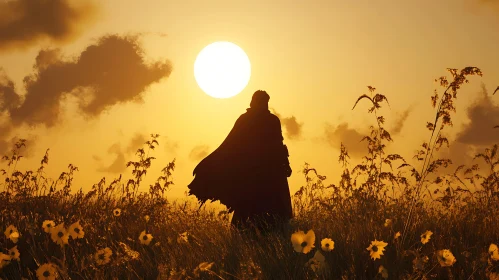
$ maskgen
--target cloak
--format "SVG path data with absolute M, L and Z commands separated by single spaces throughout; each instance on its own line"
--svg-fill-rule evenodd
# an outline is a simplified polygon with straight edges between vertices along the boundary
M 203 204 L 207 200 L 219 200 L 231 210 L 235 211 L 234 215 L 242 219 L 256 215 L 267 213 L 290 219 L 292 215 L 291 200 L 286 173 L 286 169 L 289 165 L 287 149 L 283 142 L 280 120 L 267 109 L 248 108 L 246 113 L 242 114 L 237 120 L 234 126 L 222 144 L 214 151 L 200 162 L 193 171 L 194 179 L 188 186 L 190 194 L 195 195 Z

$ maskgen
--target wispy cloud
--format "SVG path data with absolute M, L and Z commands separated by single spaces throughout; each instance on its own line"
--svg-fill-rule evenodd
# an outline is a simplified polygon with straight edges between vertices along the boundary
M 460 165 L 464 165 L 468 167 L 478 164 L 483 173 L 487 168 L 485 162 L 481 159 L 474 159 L 475 154 L 483 152 L 486 148 L 490 148 L 495 144 L 499 144 L 499 130 L 492 128 L 499 123 L 499 107 L 493 104 L 491 98 L 496 97 L 489 94 L 485 86 L 482 83 L 482 88 L 477 99 L 465 110 L 470 121 L 463 125 L 461 129 L 456 135 L 456 139 L 450 143 L 449 148 L 444 147 L 438 152 L 439 157 L 451 159 L 453 165 L 445 170 L 439 170 L 439 174 L 446 174 L 446 172 L 453 171 Z
M 349 128 L 348 123 L 342 123 L 335 127 L 330 124 L 325 124 L 325 137 L 327 142 L 333 147 L 339 149 L 342 142 L 345 146 L 350 156 L 360 158 L 367 154 L 367 143 L 364 141 L 360 142 L 365 135 L 361 134 L 356 129 Z
M 87 47 L 80 55 L 73 59 L 64 59 L 58 49 L 41 50 L 37 55 L 33 73 L 24 78 L 25 94 L 22 99 L 16 91 L 15 85 L 4 73 L 0 73 L 0 116 L 6 118 L 4 124 L 0 124 L 0 139 L 7 139 L 12 132 L 14 127 L 19 127 L 24 124 L 33 127 L 41 125 L 48 127 L 53 127 L 61 121 L 62 110 L 66 97 L 76 98 L 80 112 L 84 117 L 91 118 L 98 117 L 102 113 L 116 105 L 129 102 L 143 102 L 142 95 L 151 84 L 156 83 L 169 76 L 172 70 L 171 62 L 167 61 L 159 61 L 151 63 L 146 63 L 143 56 L 143 51 L 137 37 L 126 37 L 115 35 L 110 35 L 101 38 L 94 44 Z
M 108 154 L 114 155 L 115 157 L 113 161 L 110 165 L 102 167 L 97 168 L 97 171 L 101 172 L 118 173 L 123 173 L 126 169 L 126 158 L 134 155 L 137 150 L 144 147 L 144 143 L 147 141 L 146 134 L 136 133 L 127 145 L 124 150 L 119 142 L 115 143 L 108 148 Z M 103 160 L 99 157 L 95 155 L 93 157 L 96 161 L 100 162 Z
M 95 19 L 97 8 L 93 1 L 46 0 L 42 1 L 32 0 L 12 0 L 10 1 L 0 1 L 0 51 L 15 48 L 25 48 L 33 45 L 43 40 L 49 40 L 52 42 L 64 42 L 72 39 L 81 33 L 86 26 Z
M 301 139 L 302 135 L 302 131 L 303 123 L 299 123 L 296 118 L 295 116 L 288 117 L 284 117 L 272 108 L 272 113 L 276 115 L 280 120 L 281 121 L 281 125 L 284 126 L 285 130 L 285 135 L 288 139 L 292 140 L 296 140 Z
M 493 105 L 491 98 L 495 97 L 488 94 L 486 87 L 482 84 L 482 90 L 479 97 L 471 106 L 467 108 L 467 115 L 470 121 L 467 123 L 457 135 L 456 141 L 467 144 L 478 146 L 491 145 L 499 143 L 499 132 L 497 128 L 495 130 L 493 127 L 499 124 L 499 106 Z
M 400 134 L 400 133 L 402 130 L 406 121 L 412 110 L 412 108 L 410 108 L 406 110 L 401 114 L 399 116 L 395 121 L 395 123 L 390 131 L 391 135 L 395 135 Z
M 173 140 L 166 136 L 163 136 L 159 142 L 164 148 L 164 150 L 168 156 L 174 156 L 176 155 L 179 148 L 179 143 Z
M 66 95 L 72 95 L 78 99 L 81 112 L 88 117 L 94 117 L 99 115 L 105 110 L 116 104 L 128 102 L 142 102 L 142 94 L 150 84 L 157 82 L 170 75 L 172 68 L 168 61 L 147 65 L 142 56 L 138 38 L 124 37 L 113 35 L 101 38 L 97 44 L 87 47 L 76 60 L 65 60 L 61 58 L 58 50 L 44 50 L 39 52 L 34 67 L 35 73 L 24 78 L 26 92 L 25 100 L 18 108 L 9 104 L 11 119 L 16 124 L 26 123 L 30 125 L 44 124 L 49 127 L 55 125 L 59 118 L 61 111 L 61 103 Z
M 194 161 L 198 161 L 204 159 L 209 153 L 209 146 L 205 145 L 199 145 L 197 146 L 196 146 L 191 150 L 189 154 L 189 158 Z
M 11 157 L 10 156 L 12 155 L 11 151 L 14 147 L 16 143 L 20 140 L 20 137 L 16 136 L 15 136 L 8 139 L 0 139 L 0 157 L 5 156 L 3 155 Z M 20 155 L 26 158 L 30 157 L 34 155 L 34 143 L 36 143 L 37 137 L 34 135 L 30 135 L 27 137 L 23 139 L 27 140 L 25 142 L 25 146 L 21 147 L 18 151 L 18 155 Z

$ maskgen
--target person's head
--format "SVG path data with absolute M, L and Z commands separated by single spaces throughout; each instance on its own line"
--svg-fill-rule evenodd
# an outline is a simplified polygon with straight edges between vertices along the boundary
M 266 109 L 268 109 L 268 104 L 270 97 L 267 93 L 267 92 L 262 90 L 258 90 L 253 94 L 252 99 L 250 105 L 251 108 Z

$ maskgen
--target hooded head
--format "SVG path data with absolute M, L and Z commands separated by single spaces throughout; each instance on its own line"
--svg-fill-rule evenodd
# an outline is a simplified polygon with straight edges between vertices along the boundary
M 256 109 L 267 109 L 268 111 L 268 104 L 270 97 L 267 93 L 267 92 L 262 90 L 258 90 L 253 94 L 252 99 L 250 105 L 251 108 Z

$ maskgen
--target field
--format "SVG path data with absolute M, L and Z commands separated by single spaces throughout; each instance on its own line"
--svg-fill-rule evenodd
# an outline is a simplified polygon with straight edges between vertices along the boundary
M 489 168 L 481 171 L 477 166 L 454 166 L 455 173 L 443 175 L 436 171 L 452 166 L 449 159 L 434 157 L 435 152 L 449 144 L 444 129 L 452 124 L 453 102 L 460 87 L 467 83 L 467 76 L 482 75 L 479 68 L 468 67 L 461 70 L 448 69 L 452 77 L 436 79 L 444 91 L 431 97 L 436 119 L 426 124 L 429 141 L 422 144 L 416 156 L 418 165 L 413 167 L 399 154 L 384 154 L 385 144 L 393 139 L 384 128 L 384 117 L 379 114 L 379 109 L 388 99 L 369 86 L 369 94 L 360 96 L 357 102 L 371 102 L 370 112 L 378 125 L 370 127 L 371 133 L 363 138 L 369 150 L 361 164 L 350 167 L 348 153 L 342 143 L 339 160 L 344 170 L 339 184 L 326 184 L 326 178 L 306 163 L 303 172 L 306 184 L 292 197 L 295 216 L 282 232 L 245 233 L 230 228 L 230 217 L 226 211 L 217 212 L 186 203 L 171 202 L 164 195 L 165 190 L 172 187 L 171 175 L 175 168 L 175 160 L 169 163 L 147 193 L 137 191 L 154 159 L 148 155 L 158 144 L 155 134 L 137 153 L 137 160 L 127 163 L 133 174 L 130 179 L 118 178 L 107 184 L 104 180 L 94 185 L 90 193 L 72 192 L 72 179 L 78 168 L 72 165 L 55 180 L 45 177 L 44 169 L 49 163 L 48 150 L 36 171 L 20 171 L 15 169 L 16 163 L 22 159 L 17 151 L 26 143 L 21 139 L 4 159 L 3 190 L 0 194 L 0 278 L 5 279 L 397 279 L 499 279 L 499 185 L 499 154 L 497 144 L 476 155 L 475 161 L 480 161 Z

